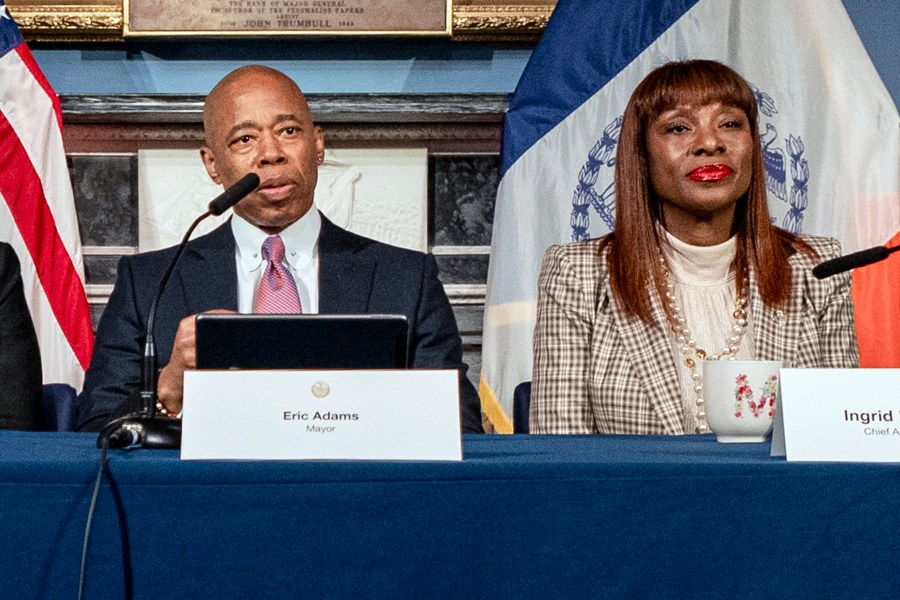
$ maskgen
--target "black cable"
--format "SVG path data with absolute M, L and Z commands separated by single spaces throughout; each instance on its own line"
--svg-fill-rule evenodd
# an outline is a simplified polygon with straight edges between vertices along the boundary
M 85 582 L 89 541 L 96 504 L 98 497 L 103 474 L 106 469 L 108 456 L 108 440 L 104 439 L 102 444 L 97 473 L 86 522 L 83 540 L 82 556 L 81 560 L 77 600 L 83 600 Z

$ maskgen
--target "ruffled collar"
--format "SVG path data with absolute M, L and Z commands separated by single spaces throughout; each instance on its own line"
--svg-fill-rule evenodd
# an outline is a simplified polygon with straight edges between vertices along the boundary
M 662 252 L 665 258 L 672 278 L 679 283 L 692 286 L 712 286 L 732 282 L 735 276 L 733 266 L 736 250 L 736 235 L 720 244 L 709 246 L 696 246 L 688 244 L 677 238 L 664 229 L 665 241 L 662 245 Z

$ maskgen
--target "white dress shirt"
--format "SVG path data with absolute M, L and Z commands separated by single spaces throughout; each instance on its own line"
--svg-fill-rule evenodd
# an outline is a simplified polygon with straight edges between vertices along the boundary
M 319 296 L 318 273 L 319 269 L 318 240 L 321 224 L 321 218 L 314 204 L 301 218 L 279 233 L 285 247 L 285 262 L 296 283 L 303 312 L 307 314 L 319 313 Z M 242 313 L 254 313 L 254 303 L 256 291 L 265 269 L 265 262 L 261 253 L 262 245 L 269 235 L 235 214 L 230 221 L 236 244 L 236 260 L 238 291 L 238 311 Z

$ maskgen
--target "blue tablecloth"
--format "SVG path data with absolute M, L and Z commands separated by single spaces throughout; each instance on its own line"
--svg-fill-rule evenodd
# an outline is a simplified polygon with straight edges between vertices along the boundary
M 721 445 L 710 436 L 666 437 L 465 436 L 463 463 L 375 462 L 181 462 L 176 451 L 113 451 L 98 504 L 90 546 L 86 589 L 88 598 L 296 598 L 300 597 L 519 598 L 893 598 L 900 598 L 900 464 L 800 464 L 769 457 L 767 444 Z M 94 434 L 0 433 L 0 598 L 73 598 L 77 585 L 83 531 L 98 457 Z

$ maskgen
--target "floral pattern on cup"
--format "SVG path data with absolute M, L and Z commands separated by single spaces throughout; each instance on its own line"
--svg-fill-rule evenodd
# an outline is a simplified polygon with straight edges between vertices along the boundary
M 754 400 L 752 387 L 749 382 L 747 375 L 742 373 L 738 375 L 735 381 L 735 418 L 742 418 L 744 415 L 744 402 L 746 402 L 751 414 L 754 418 L 758 418 L 762 412 L 771 419 L 774 415 L 774 411 L 778 377 L 775 375 L 770 376 L 764 383 L 761 396 L 758 401 Z

